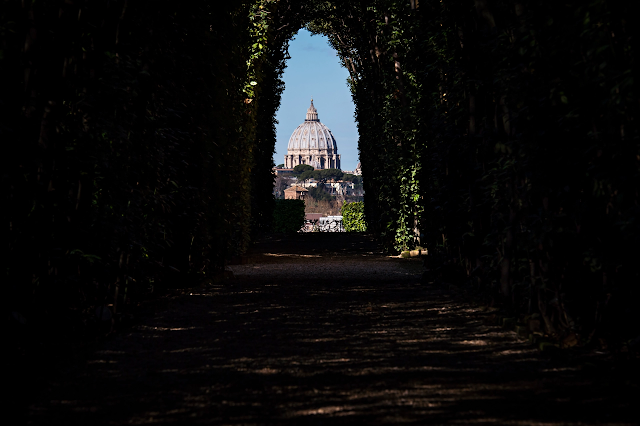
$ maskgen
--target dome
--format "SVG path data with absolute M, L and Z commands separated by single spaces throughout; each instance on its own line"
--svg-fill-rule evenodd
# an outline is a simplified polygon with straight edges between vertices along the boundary
M 321 150 L 331 154 L 337 153 L 337 146 L 335 138 L 327 126 L 319 121 L 317 111 L 313 104 L 313 100 L 311 100 L 311 104 L 307 112 L 305 121 L 296 128 L 289 139 L 288 146 L 288 150 L 303 150 L 316 151 Z
M 311 104 L 307 111 L 305 121 L 296 128 L 289 139 L 287 153 L 284 160 L 285 168 L 293 168 L 298 165 L 303 164 L 311 165 L 316 169 L 322 169 L 333 168 L 340 169 L 340 155 L 337 154 L 337 146 L 335 138 L 329 129 L 319 121 L 317 111 L 313 104 L 313 99 L 311 99 Z

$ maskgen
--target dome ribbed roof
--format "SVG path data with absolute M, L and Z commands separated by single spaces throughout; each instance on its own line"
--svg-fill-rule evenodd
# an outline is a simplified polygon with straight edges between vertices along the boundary
M 337 145 L 334 137 L 329 128 L 319 121 L 317 111 L 313 104 L 313 98 L 311 104 L 307 111 L 305 121 L 296 128 L 289 139 L 288 150 L 298 150 L 302 149 L 315 150 L 328 150 L 333 154 L 337 153 Z

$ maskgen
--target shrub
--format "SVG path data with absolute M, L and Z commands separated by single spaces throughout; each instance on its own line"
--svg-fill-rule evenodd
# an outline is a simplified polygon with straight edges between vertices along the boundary
M 305 205 L 304 200 L 292 199 L 276 199 L 273 219 L 273 229 L 275 232 L 294 233 L 300 230 L 304 226 L 305 210 Z
M 353 202 L 351 203 L 345 203 L 342 207 L 341 211 L 343 218 L 343 224 L 346 232 L 366 232 L 366 225 L 364 213 L 364 202 Z

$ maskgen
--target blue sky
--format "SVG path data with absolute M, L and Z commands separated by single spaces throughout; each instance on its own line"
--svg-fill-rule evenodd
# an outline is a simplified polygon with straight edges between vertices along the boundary
M 357 148 L 358 134 L 354 116 L 354 106 L 346 81 L 349 75 L 347 70 L 341 66 L 335 50 L 328 45 L 326 36 L 318 35 L 312 36 L 307 30 L 301 29 L 290 43 L 289 50 L 289 58 L 283 77 L 285 88 L 276 118 L 280 122 L 276 126 L 277 133 L 276 150 L 273 162 L 277 165 L 283 163 L 286 154 L 288 141 L 295 128 L 304 121 L 312 96 L 321 122 L 331 130 L 336 140 L 343 170 L 354 170 L 358 162 L 358 153 Z

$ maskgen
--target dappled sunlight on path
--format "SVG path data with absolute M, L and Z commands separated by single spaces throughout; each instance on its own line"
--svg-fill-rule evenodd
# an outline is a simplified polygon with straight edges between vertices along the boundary
M 164 309 L 108 342 L 91 356 L 81 371 L 54 384 L 48 400 L 31 408 L 31 424 L 243 424 L 472 424 L 553 425 L 570 424 L 630 424 L 627 390 L 601 376 L 560 361 L 544 360 L 527 344 L 517 341 L 513 334 L 485 324 L 485 313 L 438 288 L 420 284 L 421 263 L 414 259 L 391 259 L 371 250 L 371 242 L 347 250 L 285 251 L 295 245 L 275 241 L 247 257 L 244 263 L 230 266 L 236 278 L 223 285 L 174 297 Z M 280 245 L 283 256 L 267 255 Z

